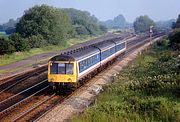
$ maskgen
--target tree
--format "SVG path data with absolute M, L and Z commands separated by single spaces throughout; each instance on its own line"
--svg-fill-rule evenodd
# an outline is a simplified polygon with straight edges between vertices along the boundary
M 0 25 L 0 31 L 4 31 L 4 26 L 2 25 Z
M 173 49 L 177 49 L 180 50 L 180 28 L 176 29 L 173 31 L 174 32 L 169 35 L 170 45 Z
M 179 13 L 178 18 L 176 22 L 175 27 L 176 28 L 180 28 L 180 15 Z
M 34 36 L 28 37 L 27 41 L 28 39 L 28 44 L 29 48 L 37 48 L 42 47 L 46 45 L 47 45 L 47 41 L 44 39 L 43 38 L 41 35 L 32 35 Z
M 11 53 L 15 51 L 15 49 L 13 45 L 12 41 L 7 38 L 3 37 L 0 37 L 0 45 L 1 43 L 0 48 L 0 55 L 7 54 Z
M 21 37 L 20 34 L 16 33 L 12 34 L 12 36 L 10 38 L 12 41 L 16 51 L 23 51 L 27 50 L 28 45 L 26 40 Z
M 77 25 L 73 26 L 75 27 L 76 34 L 81 35 L 86 35 L 90 34 L 88 30 L 82 25 Z
M 114 29 L 120 28 L 124 28 L 128 26 L 128 22 L 127 24 L 126 20 L 124 16 L 120 14 L 121 15 L 119 15 L 112 20 L 111 19 L 104 22 L 103 21 L 104 25 L 105 25 L 109 28 L 116 28 Z
M 72 27 L 70 23 L 70 21 L 67 15 L 61 10 L 54 7 L 52 7 L 45 5 L 43 5 L 39 6 L 37 5 L 25 11 L 25 13 L 20 20 L 16 27 L 16 32 L 20 34 L 22 37 L 27 38 L 33 36 L 42 35 L 42 37 L 50 43 L 52 44 L 65 43 L 65 39 L 71 36 L 72 32 Z
M 173 22 L 172 28 L 175 30 L 173 32 L 169 34 L 170 45 L 173 49 L 177 50 L 175 49 L 180 50 L 180 15 L 179 13 L 177 21 L 174 23 Z
M 172 22 L 171 28 L 174 29 L 176 28 L 176 22 Z
M 101 24 L 100 26 L 100 30 L 105 33 L 105 32 L 109 31 L 108 30 L 106 26 Z
M 69 9 L 63 9 L 63 10 L 69 17 L 76 33 L 76 34 L 80 35 L 83 34 L 85 35 L 90 34 L 95 35 L 103 32 L 101 30 L 100 28 L 100 25 L 98 20 L 95 16 L 90 14 L 89 12 L 85 11 L 83 11 L 71 8 L 67 8 Z
M 149 31 L 149 27 L 151 26 L 155 26 L 155 24 L 152 19 L 151 20 L 148 16 L 144 15 L 146 16 L 141 16 L 137 18 L 136 19 L 134 23 L 134 28 L 136 33 L 141 33 Z
M 159 30 L 165 30 L 169 29 L 169 30 L 173 28 L 173 26 L 176 27 L 174 25 L 176 20 L 175 19 L 172 19 L 164 21 L 159 21 L 155 22 L 156 26 L 158 29 Z
M 11 27 L 8 27 L 5 31 L 7 35 L 10 35 L 14 33 L 15 32 L 15 28 Z
M 19 18 L 15 20 L 11 19 L 10 18 L 8 22 L 1 25 L 0 26 L 0 31 L 5 31 L 6 33 L 6 34 L 10 35 L 15 32 L 15 27 L 19 20 Z

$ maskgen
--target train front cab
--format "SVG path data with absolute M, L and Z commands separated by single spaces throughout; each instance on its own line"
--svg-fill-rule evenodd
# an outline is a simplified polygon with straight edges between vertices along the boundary
M 48 66 L 48 81 L 50 84 L 50 85 L 54 87 L 63 86 L 66 84 L 71 83 L 76 83 L 77 81 L 77 77 L 76 73 L 77 75 L 76 68 L 76 62 L 74 61 L 49 61 Z

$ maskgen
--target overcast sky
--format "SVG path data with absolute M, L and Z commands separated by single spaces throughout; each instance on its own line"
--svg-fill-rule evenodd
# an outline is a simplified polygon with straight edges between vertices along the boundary
M 111 19 L 120 14 L 124 15 L 127 21 L 132 22 L 136 19 L 135 18 L 141 15 L 147 15 L 151 18 L 156 21 L 162 20 L 175 19 L 177 18 L 178 14 L 180 14 L 180 0 L 0 0 L 0 23 L 2 23 L 6 22 L 11 18 L 15 19 L 22 16 L 25 10 L 37 4 L 39 5 L 42 4 L 46 4 L 54 6 L 60 8 L 74 8 L 88 11 L 99 19 L 105 21 L 103 20 Z

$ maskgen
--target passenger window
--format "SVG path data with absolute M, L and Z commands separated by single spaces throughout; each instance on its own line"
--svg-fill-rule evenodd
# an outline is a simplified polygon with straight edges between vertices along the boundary
M 70 64 L 66 64 L 66 74 L 73 74 L 73 64 L 69 63 Z
M 85 69 L 88 65 L 88 62 L 86 58 L 85 63 Z
M 51 63 L 50 66 L 50 74 L 57 74 L 58 73 L 57 66 L 58 68 L 58 63 Z

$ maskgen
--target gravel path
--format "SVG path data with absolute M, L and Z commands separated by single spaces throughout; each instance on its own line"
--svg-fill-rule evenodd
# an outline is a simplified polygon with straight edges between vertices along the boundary
M 7 70 L 15 68 L 22 67 L 24 65 L 30 64 L 34 64 L 39 60 L 47 59 L 48 58 L 56 54 L 57 53 L 43 53 L 45 54 L 41 54 L 35 55 L 33 56 L 22 60 L 17 62 L 2 66 L 0 66 L 0 70 Z

